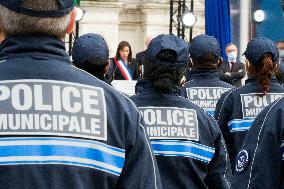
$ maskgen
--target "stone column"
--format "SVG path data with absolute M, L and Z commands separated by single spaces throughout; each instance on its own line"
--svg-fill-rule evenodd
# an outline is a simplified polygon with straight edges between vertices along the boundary
M 146 48 L 145 43 L 146 36 L 151 34 L 151 35 L 155 36 L 159 34 L 165 34 L 169 33 L 169 4 L 170 0 L 92 0 L 87 1 L 81 1 L 81 7 L 87 11 L 83 19 L 80 23 L 80 35 L 91 32 L 101 34 L 106 40 L 109 46 L 110 52 L 110 56 L 114 56 L 116 52 L 117 46 L 120 41 L 125 40 L 131 44 L 133 52 L 133 56 Z M 205 29 L 204 12 L 204 0 L 195 0 L 194 9 L 194 13 L 197 17 L 197 22 L 193 29 L 193 36 L 204 33 Z
M 165 34 L 169 33 L 169 4 L 167 3 L 161 3 L 147 2 L 143 1 L 146 3 L 142 3 L 139 7 L 139 8 L 141 12 L 141 31 L 142 37 L 140 41 L 140 50 L 142 50 L 146 49 L 145 40 L 148 35 L 152 35 L 154 37 L 160 34 Z
M 81 6 L 86 12 L 82 21 L 80 21 L 80 35 L 87 33 L 95 33 L 100 34 L 104 37 L 108 44 L 110 52 L 111 57 L 112 56 L 116 53 L 116 49 L 119 42 L 119 14 L 123 8 L 125 4 L 115 1 L 82 1 Z

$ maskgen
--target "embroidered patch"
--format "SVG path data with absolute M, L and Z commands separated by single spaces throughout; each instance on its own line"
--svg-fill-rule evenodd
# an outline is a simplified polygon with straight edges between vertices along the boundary
M 236 160 L 236 164 L 235 169 L 236 173 L 240 173 L 244 171 L 246 168 L 249 162 L 249 155 L 248 151 L 244 149 L 245 150 L 241 150 L 238 155 Z

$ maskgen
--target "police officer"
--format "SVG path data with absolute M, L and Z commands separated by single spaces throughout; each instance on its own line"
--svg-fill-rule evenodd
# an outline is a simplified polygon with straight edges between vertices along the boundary
M 92 33 L 88 33 L 81 36 L 76 39 L 73 46 L 72 52 L 72 56 L 73 64 L 77 67 L 86 71 L 101 80 L 104 80 L 109 66 L 109 50 L 106 42 L 102 36 L 97 34 Z
M 233 86 L 224 82 L 219 79 L 218 74 L 218 64 L 220 60 L 221 56 L 221 51 L 220 46 L 216 38 L 206 35 L 200 35 L 193 38 L 191 45 L 189 47 L 189 51 L 192 62 L 193 63 L 191 76 L 192 80 L 191 80 L 185 84 L 184 91 L 186 91 L 185 95 L 189 100 L 202 108 L 211 115 L 214 116 L 214 112 L 216 107 L 217 102 L 223 93 L 233 88 Z
M 284 136 L 283 133 L 284 126 L 283 122 L 284 114 L 284 99 L 282 98 L 269 105 L 257 116 L 253 124 L 247 134 L 236 160 L 235 174 L 233 180 L 233 188 L 238 189 L 250 189 L 254 188 L 269 189 L 279 189 L 284 188 L 283 147 Z
M 284 127 L 283 120 L 284 115 L 283 113 L 284 101 L 283 97 L 268 106 L 257 116 L 253 124 L 247 133 L 241 149 L 237 157 L 235 169 L 236 174 L 234 176 L 233 182 L 234 188 L 239 189 L 247 188 L 245 189 L 255 188 L 268 189 L 272 188 L 279 189 L 284 187 L 283 162 L 283 142 L 284 138 L 283 131 Z
M 277 69 L 279 54 L 276 46 L 274 42 L 265 38 L 255 38 L 248 43 L 246 50 L 244 54 L 248 62 L 247 68 L 248 78 L 245 86 L 231 91 L 226 94 L 224 94 L 218 102 L 215 113 L 215 117 L 220 127 L 226 142 L 233 168 L 236 156 L 240 149 L 246 134 L 255 118 L 263 109 L 265 107 L 276 100 L 284 96 L 284 89 L 277 81 L 274 75 Z
M 180 94 L 180 87 L 184 78 L 184 74 L 188 61 L 188 46 L 185 41 L 178 37 L 173 35 L 160 35 L 152 40 L 146 52 L 145 59 L 145 79 L 142 81 L 138 81 L 137 85 L 141 85 L 140 88 L 146 88 L 137 95 L 130 98 L 137 104 L 142 113 L 146 126 L 146 130 L 150 138 L 157 161 L 164 189 L 184 189 L 188 188 L 193 189 L 218 188 L 222 189 L 229 188 L 230 167 L 225 145 L 220 131 L 214 119 L 200 108 L 186 99 L 179 96 Z
M 159 175 L 156 171 L 155 164 L 141 121 L 138 111 L 130 100 L 114 91 L 111 87 L 87 73 L 72 66 L 69 58 L 65 51 L 65 46 L 63 41 L 66 32 L 71 33 L 76 14 L 72 0 L 27 0 L 23 1 L 13 0 L 0 0 L 0 19 L 1 33 L 5 38 L 1 45 L 0 52 L 0 133 L 1 137 L 0 142 L 0 188 L 39 188 L 43 189 L 52 188 L 84 189 L 89 188 L 98 188 L 102 189 L 113 188 L 160 188 Z

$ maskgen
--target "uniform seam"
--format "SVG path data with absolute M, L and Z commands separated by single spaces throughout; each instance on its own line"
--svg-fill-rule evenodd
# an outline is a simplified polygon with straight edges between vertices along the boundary
M 247 189 L 249 188 L 251 182 L 252 172 L 254 164 L 255 157 L 256 153 L 257 150 L 259 145 L 260 135 L 264 126 L 264 124 L 266 120 L 268 115 L 274 106 L 282 99 L 284 98 L 281 98 L 277 100 L 269 109 L 269 110 L 266 114 L 264 119 L 262 123 L 262 125 L 258 134 L 257 144 L 255 149 L 254 151 L 252 163 L 250 167 L 249 179 L 247 187 Z
M 250 84 L 248 84 L 246 85 L 245 85 L 239 88 L 232 89 L 225 97 L 223 101 L 219 112 L 218 113 L 217 122 L 218 122 L 220 118 L 221 112 L 226 101 L 228 96 L 235 91 L 237 91 L 242 88 L 248 85 Z
M 224 175 L 224 179 L 227 184 L 229 188 L 231 188 L 228 180 L 226 176 L 227 174 L 228 166 L 227 166 L 229 161 L 228 160 L 228 154 L 226 146 L 221 136 L 221 141 L 223 146 L 226 153 L 226 166 Z

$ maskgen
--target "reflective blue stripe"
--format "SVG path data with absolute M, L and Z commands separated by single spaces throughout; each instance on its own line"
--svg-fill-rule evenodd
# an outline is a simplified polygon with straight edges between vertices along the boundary
M 22 137 L 18 138 L 13 138 L 2 138 L 0 141 L 0 164 L 6 165 L 13 164 L 52 164 L 56 163 L 88 167 L 95 168 L 112 173 L 116 175 L 120 175 L 125 161 L 125 153 L 110 146 L 99 142 L 87 142 L 87 140 L 73 139 L 53 138 L 26 138 Z
M 211 147 L 208 147 L 204 145 L 201 145 L 197 143 L 189 141 L 186 142 L 182 141 L 152 141 L 152 145 L 155 155 L 172 156 L 181 156 L 188 157 L 209 163 L 212 159 L 214 155 L 215 151 L 215 149 Z
M 49 146 L 45 145 L 31 146 L 30 145 L 26 146 L 22 145 L 23 146 L 0 146 L 0 157 L 17 156 L 62 156 L 75 157 L 82 158 L 99 161 L 102 162 L 112 165 L 119 168 L 122 168 L 124 164 L 124 158 L 114 156 L 96 149 L 85 148 L 70 146 Z
M 215 110 L 215 108 L 204 108 L 204 109 L 209 115 L 214 116 Z
M 228 125 L 231 131 L 231 132 L 242 131 L 247 131 L 251 126 L 254 120 L 254 118 L 246 118 L 244 119 L 234 119 L 230 121 Z
M 121 172 L 115 171 L 111 169 L 93 164 L 83 163 L 74 162 L 70 161 L 61 161 L 57 160 L 43 161 L 34 161 L 30 160 L 32 161 L 12 161 L 0 162 L 0 165 L 27 165 L 31 164 L 33 165 L 37 164 L 41 165 L 44 164 L 53 164 L 70 165 L 84 167 L 92 168 L 96 169 L 113 174 L 118 176 L 122 173 Z
M 126 150 L 115 147 L 99 142 L 90 140 L 80 139 L 65 138 L 51 137 L 6 137 L 2 137 L 0 138 L 0 142 L 3 141 L 24 141 L 31 140 L 36 141 L 36 140 L 40 141 L 45 140 L 43 141 L 55 140 L 61 142 L 59 141 L 71 142 L 75 142 L 86 143 L 98 145 L 108 148 L 112 150 L 114 150 L 118 152 L 125 153 L 125 151 Z
M 190 141 L 182 140 L 170 140 L 164 139 L 166 140 L 152 140 L 152 143 L 161 143 L 159 142 L 166 143 L 171 143 L 176 142 L 178 143 L 187 145 L 188 144 L 193 144 L 203 148 L 209 149 L 207 150 L 211 151 L 215 151 L 215 148 L 208 146 L 198 143 Z
M 206 111 L 209 115 L 214 116 L 215 111 Z

